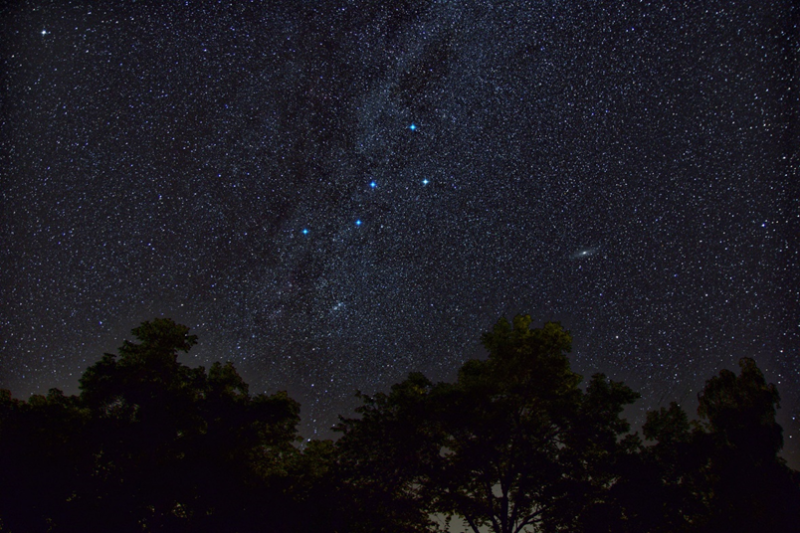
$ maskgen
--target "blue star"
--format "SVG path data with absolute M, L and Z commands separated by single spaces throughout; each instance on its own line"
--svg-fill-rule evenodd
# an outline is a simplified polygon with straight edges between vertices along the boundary
M 422 182 L 423 185 L 425 185 L 429 184 L 429 180 L 427 179 L 423 179 Z
M 363 222 L 359 219 L 358 218 L 355 222 L 356 226 L 360 226 L 362 223 Z
M 310 232 L 309 231 L 307 228 L 304 228 L 302 231 L 303 234 L 306 235 Z
M 371 181 L 369 185 L 370 185 L 371 188 L 375 188 L 377 187 L 377 183 L 375 181 Z
M 412 122 L 409 128 L 411 131 L 415 131 L 417 128 L 417 126 L 413 123 Z

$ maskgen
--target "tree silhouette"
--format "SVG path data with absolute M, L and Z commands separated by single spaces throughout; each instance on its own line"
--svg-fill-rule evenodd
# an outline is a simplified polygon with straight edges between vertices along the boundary
M 73 531 L 81 529 L 117 531 L 194 531 L 198 530 L 255 531 L 270 522 L 277 531 L 288 530 L 290 522 L 284 511 L 289 498 L 282 492 L 288 459 L 299 453 L 294 446 L 300 406 L 284 393 L 250 396 L 248 387 L 231 364 L 214 363 L 207 373 L 203 367 L 190 368 L 177 362 L 178 351 L 187 351 L 197 342 L 186 327 L 167 319 L 156 319 L 132 330 L 138 342 L 125 341 L 118 355 L 106 354 L 80 378 L 81 397 L 65 397 L 55 390 L 47 398 L 33 397 L 28 403 L 12 400 L 8 394 L 0 396 L 0 445 L 9 463 L 19 463 L 4 480 L 2 524 L 13 531 Z M 16 491 L 8 485 L 8 479 L 30 490 Z
M 777 531 L 782 532 L 796 531 L 800 520 L 800 491 L 797 473 L 790 470 L 778 455 L 783 445 L 782 429 L 775 419 L 779 396 L 775 386 L 767 383 L 753 359 L 744 358 L 739 361 L 740 371 L 739 376 L 728 370 L 723 370 L 716 376 L 708 380 L 699 398 L 698 414 L 704 422 L 703 431 L 696 434 L 698 450 L 707 452 L 708 460 L 703 470 L 703 494 L 707 507 L 700 520 L 703 530 L 711 532 Z
M 578 387 L 582 377 L 572 372 L 566 355 L 571 346 L 570 334 L 554 322 L 531 330 L 529 316 L 516 316 L 512 323 L 502 319 L 482 338 L 489 355 L 487 360 L 471 360 L 462 366 L 456 383 L 434 385 L 417 373 L 392 388 L 390 395 L 362 396 L 364 403 L 358 410 L 362 418 L 341 420 L 339 444 L 343 459 L 354 476 L 348 482 L 365 492 L 365 501 L 380 502 L 375 506 L 406 518 L 407 529 L 434 527 L 427 515 L 434 513 L 463 518 L 476 533 L 485 527 L 498 533 L 577 527 L 585 517 L 596 511 L 615 479 L 614 470 L 621 457 L 634 451 L 637 439 L 620 437 L 628 431 L 628 424 L 619 416 L 623 407 L 638 396 L 620 383 L 608 382 L 603 375 L 594 376 L 585 393 Z
M 89 367 L 80 379 L 80 396 L 66 396 L 56 388 L 22 402 L 0 389 L 0 532 L 120 531 L 325 533 L 391 531 L 413 533 L 442 531 L 453 517 L 463 519 L 474 532 L 703 533 L 758 531 L 795 532 L 800 521 L 800 477 L 781 460 L 782 430 L 775 419 L 780 396 L 751 359 L 741 359 L 739 375 L 725 369 L 708 381 L 699 396 L 698 419 L 692 421 L 677 403 L 648 413 L 642 432 L 647 442 L 632 433 L 621 412 L 639 396 L 626 386 L 597 373 L 581 388 L 581 377 L 569 368 L 570 335 L 557 322 L 532 328 L 529 316 L 516 316 L 511 323 L 502 318 L 482 339 L 489 357 L 464 363 L 454 383 L 433 383 L 419 372 L 375 396 L 362 395 L 356 418 L 340 418 L 338 441 L 300 441 L 296 432 L 300 406 L 284 393 L 254 395 L 231 363 L 192 368 L 177 362 L 197 341 L 187 328 L 168 319 L 156 319 L 133 329 L 134 339 Z
M 379 393 L 373 397 L 357 393 L 363 404 L 355 410 L 361 416 L 357 419 L 343 418 L 336 429 L 344 434 L 336 441 L 338 478 L 343 485 L 341 489 L 345 497 L 356 503 L 352 508 L 345 508 L 343 512 L 354 511 L 341 519 L 354 531 L 364 532 L 388 530 L 406 532 L 424 532 L 437 528 L 429 516 L 433 509 L 423 490 L 423 482 L 435 463 L 439 447 L 439 433 L 425 422 L 433 384 L 421 374 L 412 372 L 406 380 L 393 386 L 389 394 Z
M 88 414 L 75 397 L 66 397 L 59 389 L 51 389 L 47 396 L 33 395 L 27 403 L 13 399 L 8 390 L 0 390 L 0 470 L 2 474 L 0 485 L 0 518 L 3 531 L 45 532 L 50 530 L 53 520 L 57 518 L 62 523 L 72 523 L 77 519 L 70 501 L 81 488 L 81 482 L 89 468 L 91 457 L 84 445 L 83 431 L 88 421 Z
M 682 408 L 676 403 L 649 413 L 643 431 L 645 437 L 655 443 L 642 449 L 625 476 L 617 496 L 627 518 L 626 528 L 618 528 L 614 531 L 695 532 L 796 531 L 800 518 L 800 480 L 778 455 L 782 445 L 782 430 L 775 420 L 779 397 L 775 386 L 768 385 L 753 359 L 745 358 L 740 361 L 741 372 L 738 376 L 727 369 L 709 379 L 699 396 L 698 420 L 690 421 Z

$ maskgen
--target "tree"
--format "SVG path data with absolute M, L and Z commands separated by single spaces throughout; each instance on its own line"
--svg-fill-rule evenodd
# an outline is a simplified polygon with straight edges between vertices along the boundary
M 780 396 L 751 359 L 741 359 L 739 375 L 725 369 L 708 381 L 699 396 L 698 419 L 692 421 L 676 402 L 648 414 L 642 431 L 649 444 L 643 445 L 621 414 L 639 396 L 626 386 L 596 373 L 583 388 L 567 357 L 571 335 L 555 322 L 533 330 L 529 316 L 516 316 L 511 323 L 503 319 L 481 337 L 489 357 L 464 363 L 454 383 L 434 383 L 416 372 L 387 392 L 364 396 L 355 418 L 340 418 L 340 440 L 299 442 L 296 431 L 300 407 L 284 393 L 254 395 L 231 363 L 189 368 L 177 360 L 197 342 L 186 327 L 165 318 L 143 323 L 115 354 L 106 354 L 80 378 L 81 396 L 66 396 L 56 388 L 22 402 L 0 389 L 0 530 L 38 533 L 85 530 L 130 532 L 271 531 L 282 533 L 391 531 L 421 533 L 446 529 L 437 518 L 463 518 L 474 532 L 692 533 L 796 530 L 800 519 L 800 477 L 781 460 L 782 430 L 775 420 Z
M 800 520 L 800 480 L 778 455 L 782 445 L 782 430 L 775 419 L 779 398 L 775 385 L 768 384 L 752 358 L 740 360 L 740 375 L 725 370 L 708 380 L 698 399 L 698 420 L 690 421 L 682 408 L 673 402 L 669 407 L 649 412 L 643 430 L 644 436 L 655 444 L 643 448 L 637 459 L 636 466 L 629 471 L 623 483 L 623 504 L 630 526 L 629 531 L 670 532 L 680 531 L 700 533 L 766 531 L 784 532 L 795 531 Z
M 723 370 L 716 376 L 707 381 L 703 391 L 699 396 L 698 416 L 707 421 L 707 431 L 715 437 L 719 446 L 734 449 L 740 454 L 747 456 L 750 462 L 760 465 L 774 461 L 783 444 L 782 429 L 775 419 L 780 400 L 778 392 L 774 384 L 767 384 L 763 375 L 752 358 L 743 358 L 738 362 L 741 369 L 739 376 L 728 370 Z
M 91 442 L 95 445 L 95 483 L 84 499 L 96 518 L 106 521 L 104 526 L 118 530 L 135 529 L 144 524 L 148 530 L 175 530 L 192 527 L 201 521 L 206 528 L 212 525 L 231 531 L 247 531 L 263 520 L 280 521 L 278 508 L 264 503 L 262 499 L 278 505 L 282 496 L 270 490 L 270 480 L 283 474 L 283 460 L 292 453 L 300 407 L 284 393 L 250 396 L 247 385 L 230 364 L 214 363 L 207 373 L 203 367 L 190 368 L 177 362 L 178 351 L 187 351 L 197 342 L 187 328 L 168 319 L 156 319 L 132 330 L 139 343 L 124 341 L 119 358 L 110 354 L 88 369 L 80 381 L 81 399 L 93 413 Z
M 739 363 L 741 370 L 739 376 L 728 370 L 722 370 L 719 375 L 709 379 L 699 397 L 698 414 L 704 422 L 703 431 L 696 434 L 696 446 L 707 453 L 708 460 L 704 468 L 703 498 L 707 505 L 700 522 L 703 530 L 711 532 L 766 531 L 784 532 L 795 531 L 800 523 L 800 480 L 796 472 L 790 470 L 778 455 L 783 445 L 782 429 L 775 419 L 780 397 L 774 384 L 768 384 L 752 358 L 742 358 Z
M 197 341 L 187 328 L 168 319 L 155 319 L 132 330 L 138 342 L 125 341 L 118 355 L 106 354 L 86 371 L 80 380 L 80 397 L 65 397 L 58 391 L 20 403 L 7 394 L 0 394 L 0 456 L 4 479 L 0 518 L 11 531 L 198 531 L 224 530 L 233 532 L 260 531 L 267 523 L 272 531 L 290 531 L 294 517 L 285 511 L 292 505 L 292 496 L 285 493 L 290 467 L 299 452 L 295 447 L 300 406 L 285 393 L 249 395 L 248 387 L 231 364 L 214 363 L 207 372 L 203 367 L 191 368 L 178 362 L 178 353 L 188 351 Z
M 84 446 L 82 436 L 88 420 L 88 414 L 74 397 L 67 397 L 59 389 L 51 389 L 46 396 L 34 395 L 26 402 L 13 399 L 9 391 L 0 390 L 0 489 L 0 531 L 50 532 L 54 519 L 63 523 L 72 522 L 77 518 L 72 511 L 69 501 L 80 488 L 83 473 L 88 470 L 91 458 Z
M 641 443 L 638 435 L 629 434 L 630 424 L 621 416 L 625 406 L 640 398 L 638 394 L 622 383 L 608 380 L 601 374 L 594 374 L 581 397 L 577 410 L 570 415 L 563 445 L 560 449 L 559 463 L 562 470 L 562 484 L 566 489 L 556 507 L 558 529 L 587 532 L 613 532 L 623 531 L 624 522 L 623 511 L 618 496 L 621 481 L 638 455 Z
M 339 491 L 341 498 L 354 503 L 342 507 L 339 521 L 347 525 L 348 530 L 357 532 L 388 531 L 419 533 L 435 530 L 437 526 L 430 516 L 436 510 L 424 490 L 433 466 L 438 460 L 441 435 L 431 424 L 425 423 L 431 401 L 427 400 L 434 385 L 420 373 L 411 373 L 407 380 L 393 386 L 389 394 L 379 393 L 372 397 L 357 392 L 364 404 L 355 410 L 361 417 L 353 419 L 340 417 L 341 422 L 336 428 L 343 435 L 336 441 L 337 459 L 337 477 L 341 484 Z
M 462 366 L 456 383 L 434 385 L 416 373 L 392 388 L 390 395 L 362 396 L 361 419 L 342 419 L 339 445 L 345 462 L 362 475 L 350 480 L 350 484 L 386 498 L 383 508 L 402 509 L 422 527 L 425 515 L 436 513 L 463 518 L 476 533 L 484 527 L 499 533 L 511 533 L 581 527 L 582 521 L 596 509 L 615 480 L 614 467 L 621 456 L 635 448 L 635 439 L 621 439 L 629 425 L 619 417 L 623 407 L 638 396 L 620 383 L 608 382 L 603 375 L 594 376 L 585 393 L 579 387 L 582 378 L 571 370 L 566 354 L 571 348 L 571 336 L 559 324 L 549 323 L 538 329 L 530 329 L 530 316 L 516 316 L 511 324 L 503 318 L 481 339 L 489 354 L 486 360 L 470 360 Z
M 641 446 L 637 453 L 628 457 L 621 469 L 620 479 L 612 491 L 621 519 L 612 521 L 607 531 L 638 533 L 675 533 L 689 530 L 704 510 L 701 484 L 705 480 L 700 473 L 707 461 L 707 455 L 695 444 L 701 425 L 689 420 L 684 410 L 673 401 L 669 407 L 647 412 L 647 419 L 642 429 L 644 436 L 655 444 L 648 446 Z
M 512 323 L 502 319 L 481 339 L 489 354 L 488 360 L 471 360 L 462 367 L 456 385 L 440 387 L 436 421 L 443 431 L 441 459 L 432 479 L 437 488 L 436 499 L 440 513 L 462 516 L 476 533 L 480 527 L 488 527 L 498 533 L 514 533 L 528 529 L 536 529 L 554 518 L 556 505 L 563 495 L 560 459 L 566 442 L 570 418 L 579 411 L 581 377 L 572 372 L 566 354 L 571 348 L 571 336 L 557 324 L 550 323 L 539 329 L 529 329 L 530 317 L 517 315 Z

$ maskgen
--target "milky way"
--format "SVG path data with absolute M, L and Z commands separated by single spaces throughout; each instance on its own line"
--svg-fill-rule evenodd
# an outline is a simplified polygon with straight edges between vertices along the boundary
M 791 452 L 800 438 L 800 340 L 798 303 L 797 83 L 798 15 L 789 2 L 410 2 L 342 2 L 171 3 L 145 6 L 126 2 L 17 2 L 3 10 L 3 128 L 0 385 L 23 397 L 56 386 L 74 394 L 80 373 L 105 352 L 113 351 L 140 321 L 166 315 L 190 326 L 202 342 L 181 360 L 192 365 L 231 359 L 256 392 L 285 389 L 303 404 L 303 435 L 327 436 L 337 414 L 349 412 L 354 390 L 381 391 L 413 370 L 451 380 L 462 361 L 482 355 L 478 338 L 498 317 L 527 311 L 538 322 L 560 320 L 574 335 L 573 365 L 585 376 L 601 370 L 643 394 L 630 416 L 641 421 L 643 411 L 676 399 L 691 409 L 705 379 L 751 355 L 782 394 L 781 420 Z

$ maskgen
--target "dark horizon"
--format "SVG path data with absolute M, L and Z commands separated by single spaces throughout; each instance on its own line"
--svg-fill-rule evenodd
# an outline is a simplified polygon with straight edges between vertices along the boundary
M 583 388 L 567 357 L 573 338 L 560 324 L 551 322 L 535 328 L 529 315 L 519 315 L 499 321 L 480 337 L 489 357 L 464 362 L 455 381 L 434 383 L 420 373 L 412 373 L 385 393 L 359 396 L 359 407 L 337 425 L 338 440 L 304 440 L 298 435 L 300 405 L 285 393 L 253 394 L 233 365 L 215 363 L 208 369 L 187 367 L 176 359 L 198 342 L 186 326 L 161 317 L 140 324 L 116 354 L 106 354 L 80 377 L 81 396 L 66 396 L 55 388 L 24 403 L 0 388 L 0 522 L 12 531 L 184 531 L 279 532 L 403 531 L 409 533 L 445 533 L 441 518 L 465 521 L 473 533 L 515 533 L 540 530 L 593 532 L 626 531 L 661 533 L 771 530 L 777 533 L 795 531 L 800 505 L 800 475 L 777 456 L 783 444 L 775 417 L 779 396 L 752 358 L 741 359 L 738 372 L 724 370 L 709 378 L 698 397 L 700 422 L 693 423 L 678 402 L 648 413 L 640 434 L 633 432 L 623 413 L 640 395 L 622 383 L 595 373 Z

